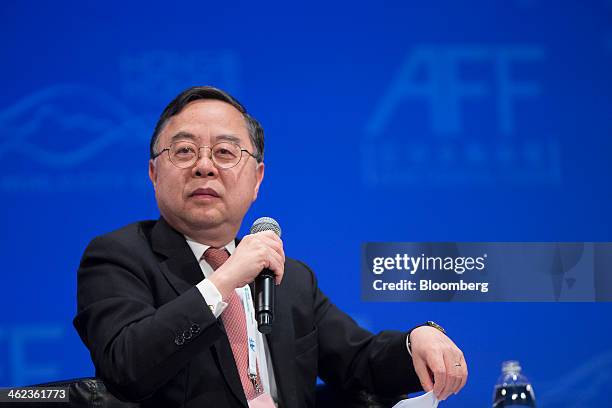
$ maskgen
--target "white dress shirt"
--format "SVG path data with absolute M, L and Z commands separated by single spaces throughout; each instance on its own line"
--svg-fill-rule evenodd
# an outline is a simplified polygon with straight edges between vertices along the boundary
M 222 298 L 222 296 L 214 284 L 208 279 L 214 272 L 211 266 L 203 259 L 202 255 L 210 246 L 199 243 L 189 237 L 185 237 L 188 244 L 199 263 L 201 269 L 203 273 L 204 279 L 196 285 L 214 316 L 218 319 L 228 305 Z M 277 406 L 278 396 L 273 369 L 267 342 L 264 336 L 257 330 L 257 363 L 261 381 L 264 387 L 264 391 L 269 393 Z M 236 246 L 234 239 L 223 247 L 231 254 L 235 251 Z M 239 295 L 243 287 L 235 289 Z

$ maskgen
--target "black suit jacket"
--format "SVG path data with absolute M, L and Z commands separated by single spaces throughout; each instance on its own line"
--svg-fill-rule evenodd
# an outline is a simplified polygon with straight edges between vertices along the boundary
M 83 255 L 78 273 L 78 307 L 74 324 L 81 338 L 90 351 L 97 375 L 103 379 L 111 391 L 123 399 L 137 401 L 144 407 L 248 407 L 222 322 L 214 317 L 196 286 L 203 278 L 199 265 L 183 236 L 161 220 L 136 223 L 92 240 Z M 405 345 L 405 333 L 389 331 L 374 335 L 356 325 L 352 319 L 333 305 L 319 289 L 313 272 L 303 263 L 287 257 L 283 283 L 277 287 L 274 330 L 267 336 L 281 407 L 313 407 L 317 375 L 330 385 L 344 389 L 366 389 L 381 395 L 395 395 L 421 389 Z

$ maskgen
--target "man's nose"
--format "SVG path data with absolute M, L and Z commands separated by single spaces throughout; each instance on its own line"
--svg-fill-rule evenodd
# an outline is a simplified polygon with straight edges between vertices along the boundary
M 208 146 L 201 146 L 198 150 L 198 157 L 193 167 L 193 172 L 195 176 L 199 176 L 206 175 L 211 176 L 217 174 L 217 169 L 212 159 L 212 148 Z

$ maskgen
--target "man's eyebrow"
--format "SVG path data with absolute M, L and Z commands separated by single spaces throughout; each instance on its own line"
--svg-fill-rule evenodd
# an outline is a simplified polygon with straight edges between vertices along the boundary
M 188 139 L 192 141 L 196 141 L 196 136 L 188 132 L 182 131 L 180 131 L 174 135 L 170 140 L 170 144 L 171 144 L 179 140 L 186 139 Z
M 234 135 L 228 134 L 224 134 L 217 136 L 215 139 L 216 142 L 225 141 L 227 141 L 235 143 L 239 145 L 242 141 L 240 138 Z
M 187 139 L 193 142 L 197 142 L 199 139 L 193 134 L 186 131 L 180 131 L 173 136 L 172 136 L 170 140 L 170 144 L 171 144 L 179 140 L 183 140 Z M 235 143 L 239 145 L 243 141 L 239 137 L 231 134 L 222 134 L 215 137 L 215 144 L 222 141 L 226 141 Z

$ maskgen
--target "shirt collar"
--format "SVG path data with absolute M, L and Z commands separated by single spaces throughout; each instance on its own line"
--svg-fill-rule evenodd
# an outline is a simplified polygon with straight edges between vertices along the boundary
M 198 261 L 201 260 L 204 253 L 211 246 L 203 244 L 198 242 L 187 236 L 185 236 L 186 241 Z M 231 240 L 230 242 L 223 246 L 229 253 L 231 255 L 234 251 L 236 247 L 235 240 Z

